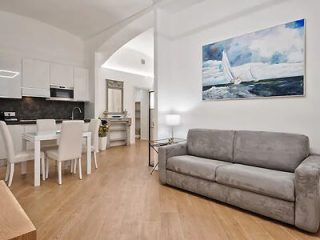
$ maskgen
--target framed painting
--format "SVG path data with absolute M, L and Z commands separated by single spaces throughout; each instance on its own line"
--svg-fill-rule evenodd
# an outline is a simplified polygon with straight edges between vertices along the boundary
M 203 46 L 202 51 L 202 100 L 236 99 L 299 96 L 304 96 L 305 88 L 305 79 L 304 75 L 305 63 L 305 19 L 298 20 L 240 36 Z

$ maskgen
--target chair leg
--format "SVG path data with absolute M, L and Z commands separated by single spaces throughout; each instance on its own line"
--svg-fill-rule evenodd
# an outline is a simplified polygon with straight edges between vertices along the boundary
M 78 159 L 79 165 L 79 177 L 82 181 L 82 169 L 81 162 L 81 158 Z
M 62 183 L 62 164 L 59 160 L 58 163 L 58 182 L 60 186 Z
M 10 173 L 9 178 L 8 187 L 10 187 L 12 183 L 14 172 L 14 163 L 11 163 L 10 166 Z
M 97 159 L 96 152 L 93 152 L 94 156 L 95 166 L 96 170 L 98 168 L 97 161 Z
M 77 171 L 76 167 L 77 169 L 77 159 L 74 159 L 74 167 L 73 172 L 75 175 Z
M 45 160 L 46 164 L 45 163 L 46 167 L 46 170 L 45 177 L 48 178 L 49 168 L 49 161 L 48 156 Z
M 44 182 L 46 178 L 46 174 L 45 167 L 46 167 L 45 164 L 45 159 L 43 155 L 41 158 L 41 169 L 42 175 L 42 179 Z
M 10 166 L 9 162 L 7 162 L 6 171 L 5 181 L 7 182 L 9 178 L 10 170 Z

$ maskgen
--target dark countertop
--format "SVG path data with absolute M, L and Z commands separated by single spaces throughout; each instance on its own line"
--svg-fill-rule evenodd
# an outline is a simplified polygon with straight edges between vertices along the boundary
M 7 125 L 23 125 L 32 124 L 36 124 L 36 120 L 21 120 L 17 121 L 11 122 L 6 122 Z M 56 123 L 58 124 L 63 122 L 64 121 L 69 121 L 72 119 L 56 119 Z M 84 119 L 85 124 L 86 123 L 90 122 L 90 119 Z M 74 119 L 77 120 L 79 119 Z

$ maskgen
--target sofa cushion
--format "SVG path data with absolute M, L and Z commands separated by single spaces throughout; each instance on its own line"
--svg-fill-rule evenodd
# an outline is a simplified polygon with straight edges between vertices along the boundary
M 191 129 L 188 133 L 187 142 L 188 154 L 195 156 L 232 162 L 233 156 L 233 151 L 234 131 L 221 130 L 199 129 Z
M 309 154 L 309 140 L 307 136 L 295 134 L 282 133 L 251 131 L 237 131 L 235 135 L 234 158 L 234 162 L 243 164 L 277 170 L 293 172 L 296 168 Z
M 295 201 L 294 188 L 294 180 L 295 176 L 294 173 L 285 172 L 261 168 L 256 167 L 237 164 L 232 164 L 219 167 L 216 171 L 216 181 L 219 183 L 231 186 L 237 188 L 249 191 L 284 200 L 291 201 Z
M 167 169 L 171 170 L 172 171 L 184 174 L 191 176 L 213 181 L 215 180 L 215 175 L 216 169 L 219 165 L 220 166 L 228 164 L 232 164 L 231 163 L 215 160 L 197 157 L 189 155 L 181 155 L 183 156 L 178 156 L 172 157 L 167 160 Z

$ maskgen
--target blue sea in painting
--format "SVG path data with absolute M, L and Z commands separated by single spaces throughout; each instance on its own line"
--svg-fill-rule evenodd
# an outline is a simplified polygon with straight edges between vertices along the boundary
M 296 21 L 251 33 L 203 46 L 202 83 L 202 100 L 229 99 L 265 97 L 288 96 L 304 96 L 304 19 Z

